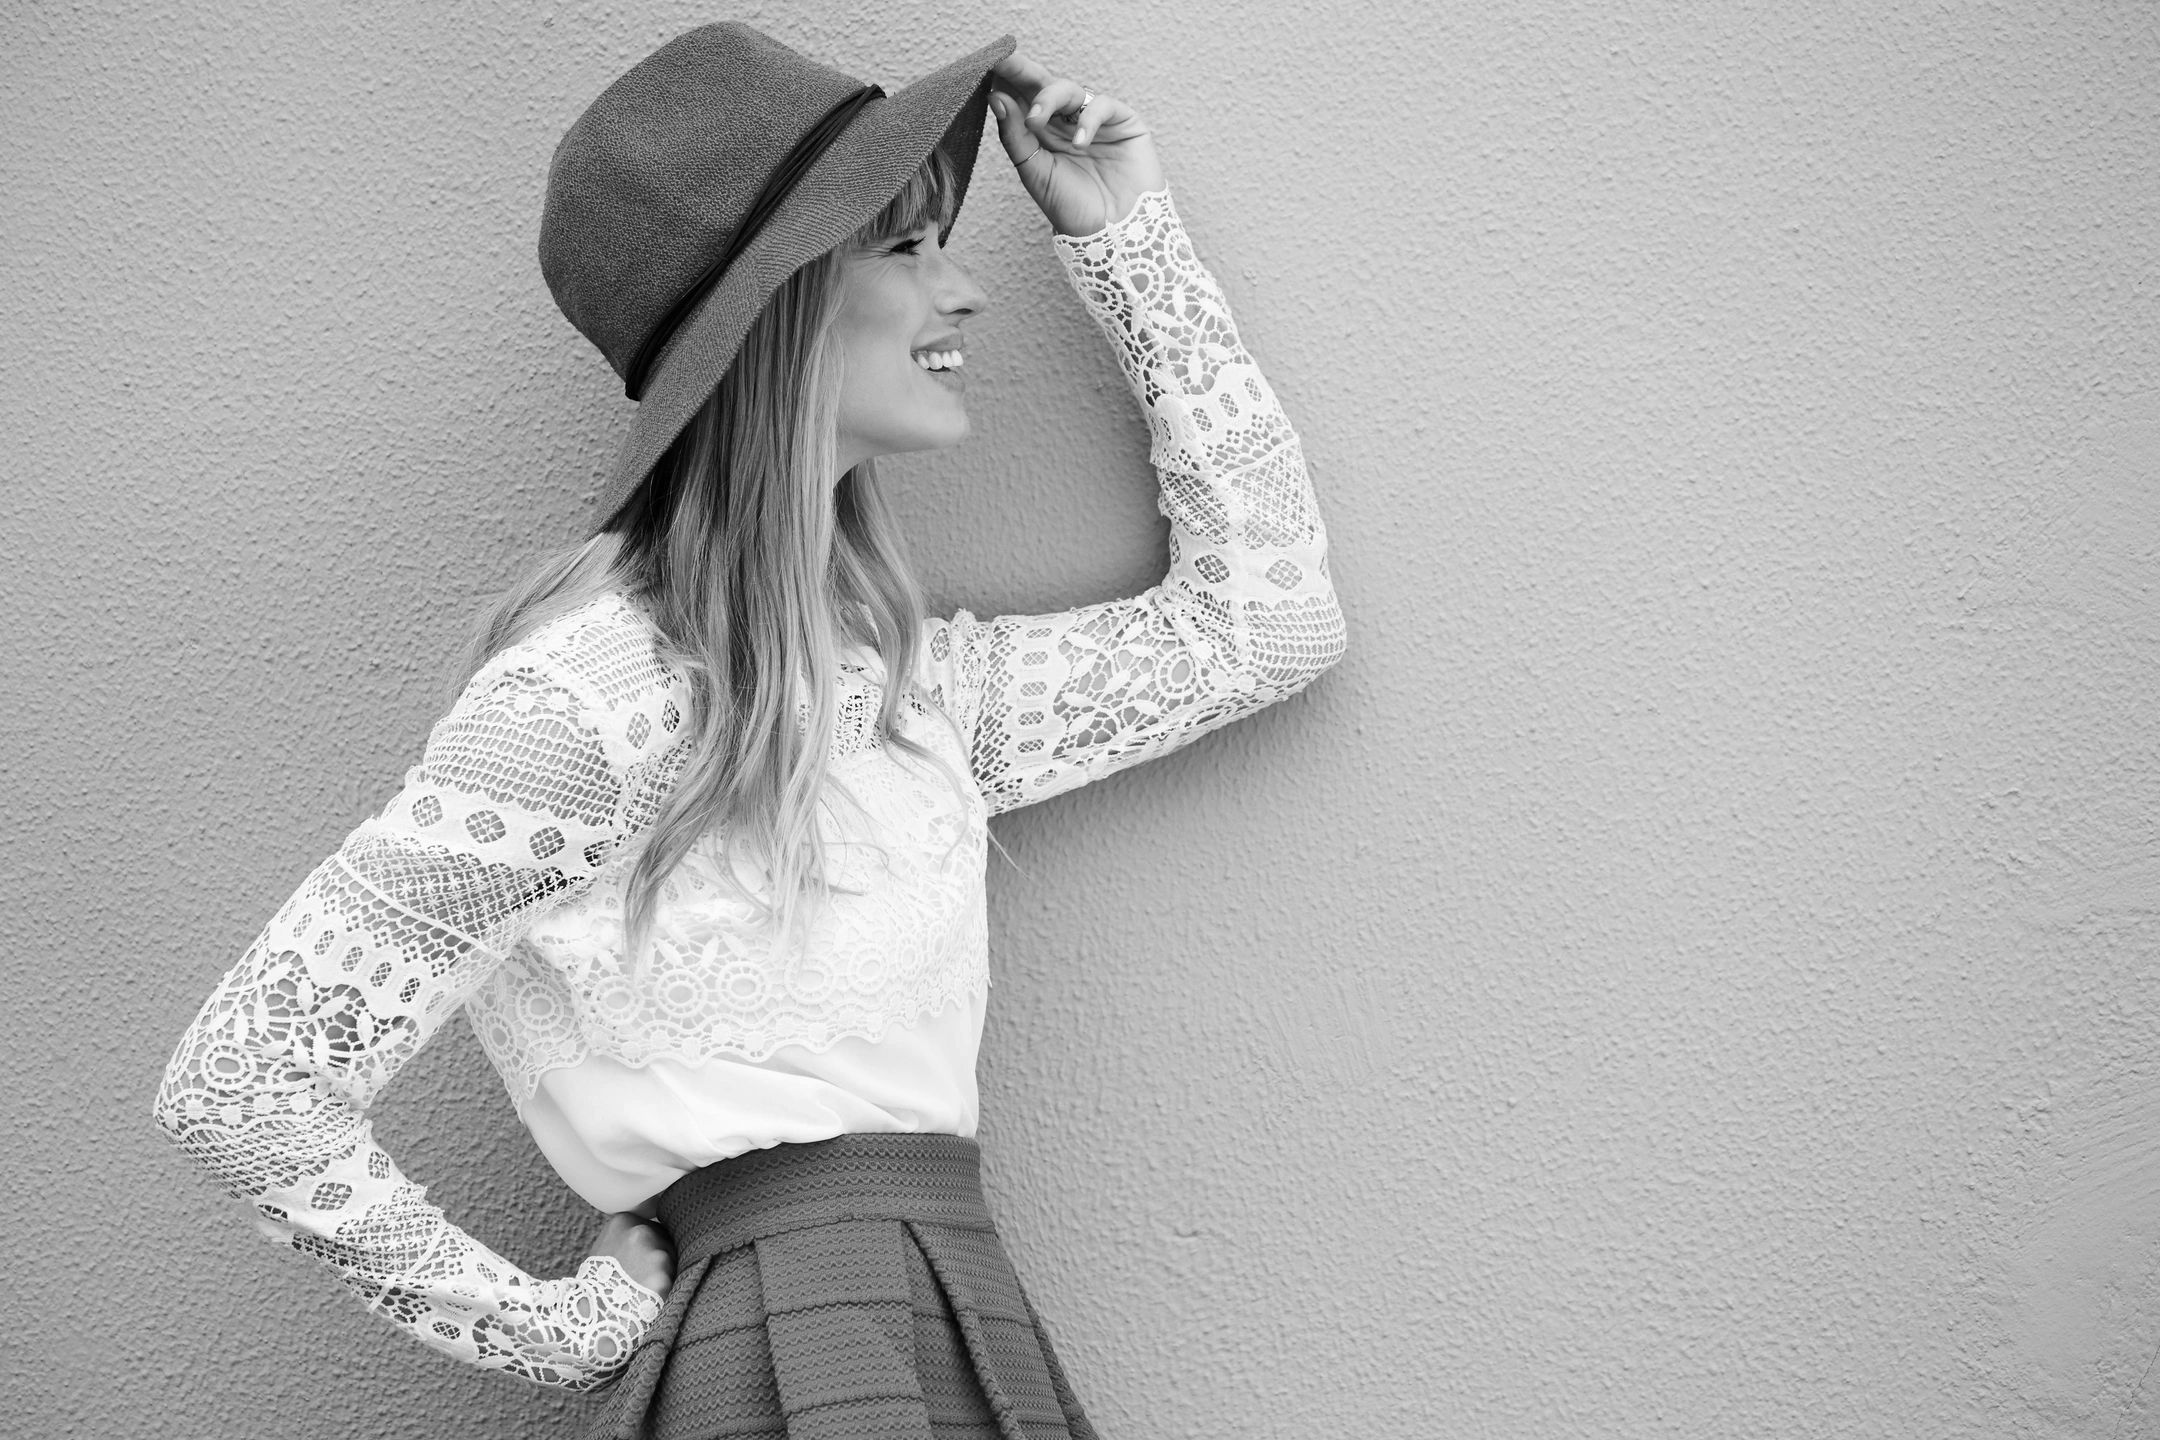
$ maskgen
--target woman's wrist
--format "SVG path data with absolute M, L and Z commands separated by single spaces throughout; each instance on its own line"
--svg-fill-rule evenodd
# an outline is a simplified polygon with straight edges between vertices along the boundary
M 1159 197 L 1167 204 L 1170 187 L 1166 181 L 1150 189 L 1135 194 L 1122 212 L 1094 229 L 1083 233 L 1075 233 L 1053 227 L 1053 233 L 1057 241 L 1072 245 L 1078 245 L 1097 240 L 1110 232 L 1132 221 L 1151 197 Z
M 637 1279 L 616 1256 L 596 1253 L 587 1257 L 580 1263 L 575 1278 L 593 1288 L 599 1295 L 628 1297 L 641 1323 L 651 1323 L 664 1303 L 665 1295 Z

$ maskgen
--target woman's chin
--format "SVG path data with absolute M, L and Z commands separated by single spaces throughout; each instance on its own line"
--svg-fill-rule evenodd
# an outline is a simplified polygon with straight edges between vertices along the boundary
M 971 425 L 963 413 L 953 425 L 922 429 L 905 437 L 893 437 L 885 443 L 874 448 L 872 458 L 934 452 L 955 448 L 964 442 L 971 434 Z
M 924 427 L 924 442 L 915 448 L 925 450 L 942 450 L 956 447 L 969 437 L 972 428 L 970 419 L 958 396 L 954 396 L 949 407 L 949 416 L 941 416 L 938 423 Z
M 837 436 L 841 454 L 871 458 L 950 449 L 964 442 L 972 433 L 972 423 L 961 396 L 949 391 L 934 398 L 901 407 L 888 407 L 884 414 L 873 417 L 843 415 Z

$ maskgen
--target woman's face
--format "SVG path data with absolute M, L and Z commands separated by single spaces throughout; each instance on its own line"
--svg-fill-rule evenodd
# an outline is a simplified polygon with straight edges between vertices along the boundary
M 942 251 L 934 222 L 913 233 L 850 248 L 845 258 L 841 306 L 835 321 L 834 339 L 842 368 L 838 412 L 838 449 L 842 473 L 864 460 L 883 455 L 943 448 L 958 444 L 970 430 L 963 399 L 961 322 L 982 310 L 988 301 L 969 275 Z

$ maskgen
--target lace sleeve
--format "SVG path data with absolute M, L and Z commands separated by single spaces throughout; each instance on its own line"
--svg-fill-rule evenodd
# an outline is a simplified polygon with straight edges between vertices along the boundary
M 1165 190 L 1143 195 L 1129 217 L 1085 238 L 1055 237 L 1070 278 L 1110 341 L 1150 424 L 1163 513 L 1171 522 L 1169 571 L 1161 584 L 1138 597 L 1052 615 L 999 617 L 984 623 L 966 612 L 928 627 L 928 687 L 971 741 L 971 765 L 993 811 L 1025 805 L 1168 752 L 1206 732 L 1297 692 L 1338 658 L 1344 647 L 1343 621 L 1327 570 L 1325 534 L 1297 437 L 1237 333 L 1221 291 L 1196 255 Z
M 621 722 L 591 691 L 540 666 L 497 663 L 480 674 L 435 731 L 402 792 L 309 875 L 207 1002 L 177 1048 L 154 1107 L 170 1138 L 258 1211 L 264 1231 L 325 1262 L 371 1306 L 429 1345 L 474 1363 L 575 1390 L 611 1380 L 660 1304 L 610 1259 L 589 1259 L 568 1279 L 536 1280 L 453 1226 L 375 1143 L 365 1113 L 375 1096 L 481 979 L 541 902 L 579 890 L 632 826 L 631 783 L 644 761 Z

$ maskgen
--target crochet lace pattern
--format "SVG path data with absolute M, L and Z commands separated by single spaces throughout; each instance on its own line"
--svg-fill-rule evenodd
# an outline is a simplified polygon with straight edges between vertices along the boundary
M 1141 596 L 1052 615 L 932 621 L 899 723 L 952 774 L 886 746 L 874 727 L 884 680 L 871 666 L 843 665 L 824 825 L 835 889 L 800 945 L 782 953 L 725 877 L 717 843 L 702 844 L 668 881 L 652 953 L 631 967 L 621 957 L 621 890 L 636 843 L 680 769 L 690 693 L 630 601 L 612 595 L 567 616 L 486 664 L 438 725 L 400 794 L 310 874 L 211 996 L 175 1051 L 154 1111 L 166 1132 L 236 1195 L 252 1200 L 268 1233 L 325 1262 L 371 1306 L 427 1344 L 473 1363 L 578 1390 L 609 1382 L 661 1307 L 610 1258 L 589 1258 L 568 1278 L 535 1279 L 449 1222 L 376 1144 L 365 1112 L 394 1074 L 460 1006 L 520 1105 L 546 1071 L 600 1053 L 629 1064 L 728 1056 L 754 1063 L 788 1044 L 819 1050 L 936 1012 L 987 984 L 983 878 L 988 814 L 1039 800 L 1156 756 L 1298 690 L 1341 654 L 1344 628 L 1326 570 L 1325 537 L 1297 441 L 1162 190 L 1101 233 L 1054 242 L 1081 297 L 1110 340 L 1149 420 L 1172 552 L 1165 582 Z

